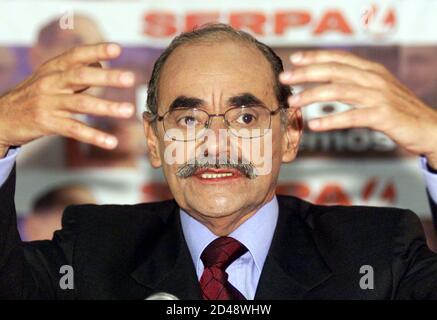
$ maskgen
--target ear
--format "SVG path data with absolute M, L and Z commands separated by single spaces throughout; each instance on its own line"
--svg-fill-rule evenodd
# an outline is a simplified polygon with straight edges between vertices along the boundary
M 289 108 L 286 115 L 287 120 L 282 137 L 282 162 L 287 163 L 293 161 L 296 157 L 298 150 L 303 129 L 303 123 L 302 114 L 300 108 Z
M 162 163 L 159 150 L 159 142 L 158 138 L 156 134 L 156 131 L 152 123 L 146 119 L 144 119 L 143 121 L 145 136 L 146 134 L 146 138 L 148 150 L 148 154 L 152 167 L 157 168 L 161 167 Z

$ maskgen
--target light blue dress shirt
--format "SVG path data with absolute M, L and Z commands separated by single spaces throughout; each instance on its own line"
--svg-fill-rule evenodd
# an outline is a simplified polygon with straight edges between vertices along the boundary
M 5 158 L 0 158 L 0 187 L 4 184 L 12 170 L 19 150 L 19 148 L 15 148 L 13 149 L 9 149 L 9 150 Z
M 428 170 L 427 165 L 426 158 L 424 157 L 420 157 L 420 163 L 423 175 L 424 175 L 425 180 L 428 191 L 434 203 L 437 203 L 437 173 L 433 173 Z
M 276 226 L 279 212 L 277 198 L 275 197 L 262 207 L 228 236 L 237 240 L 247 247 L 248 251 L 243 255 L 232 263 L 226 270 L 229 276 L 227 280 L 249 300 L 253 300 L 259 280 L 272 240 Z M 182 228 L 196 271 L 199 281 L 204 269 L 204 265 L 200 258 L 201 254 L 208 244 L 215 240 L 218 236 L 214 234 L 204 225 L 193 218 L 181 209 L 180 212 Z

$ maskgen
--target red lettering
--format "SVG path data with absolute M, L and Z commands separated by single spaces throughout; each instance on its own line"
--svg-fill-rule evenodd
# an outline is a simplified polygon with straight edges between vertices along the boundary
M 272 34 L 278 35 L 282 35 L 292 28 L 297 28 L 308 26 L 314 21 L 315 25 L 313 35 L 322 35 L 328 32 L 336 32 L 345 35 L 352 35 L 353 31 L 346 18 L 340 10 L 329 10 L 323 13 L 318 24 L 313 18 L 310 11 L 300 10 L 291 10 L 287 11 L 281 10 L 273 14 L 271 21 L 273 27 Z M 215 23 L 219 21 L 222 12 L 218 11 L 205 11 L 187 12 L 183 18 L 183 23 L 178 23 L 177 14 L 169 11 L 153 11 L 144 15 L 143 35 L 157 38 L 162 38 L 171 37 L 182 31 L 190 31 L 202 25 L 209 23 Z M 230 12 L 228 18 L 228 23 L 237 29 L 244 29 L 258 36 L 265 36 L 267 31 L 267 20 L 268 16 L 264 12 L 256 11 L 243 11 L 241 12 Z M 385 25 L 392 25 L 396 23 L 396 16 L 394 10 L 390 10 L 384 17 L 384 21 Z
M 315 35 L 319 35 L 329 31 L 334 31 L 346 34 L 352 34 L 352 30 L 349 26 L 346 20 L 343 16 L 340 11 L 335 10 L 331 11 L 327 11 L 323 16 L 320 22 L 314 32 Z
M 300 27 L 308 24 L 311 20 L 311 16 L 308 12 L 300 11 L 290 11 L 286 12 L 280 12 L 276 13 L 274 30 L 275 34 L 282 35 L 288 28 L 295 27 Z
M 351 200 L 350 202 L 349 198 L 339 185 L 334 184 L 330 184 L 325 186 L 315 202 L 317 204 L 334 204 L 347 205 L 351 205 Z
M 150 183 L 146 184 L 142 187 L 143 201 L 146 202 L 161 201 L 173 198 L 173 196 L 167 184 L 166 183 L 162 183 L 154 182 L 155 183 Z
M 381 196 L 383 200 L 385 200 L 389 202 L 390 203 L 395 203 L 396 197 L 396 190 L 394 185 L 393 182 L 389 182 L 384 189 Z
M 307 184 L 298 182 L 296 183 L 289 183 L 279 184 L 276 189 L 276 193 L 278 194 L 289 195 L 304 199 L 308 198 L 310 194 L 310 190 Z
M 388 13 L 384 20 L 384 25 L 387 26 L 391 26 L 391 27 L 395 25 L 396 23 L 396 15 L 394 9 L 391 9 Z
M 362 200 L 367 201 L 375 191 L 377 184 L 378 180 L 376 177 L 372 177 L 364 186 L 361 195 Z
M 175 15 L 171 13 L 161 12 L 148 12 L 144 17 L 144 25 L 143 34 L 153 37 L 157 37 L 158 38 L 163 37 L 167 37 L 171 36 L 175 34 L 177 30 L 175 23 L 176 23 L 176 19 Z

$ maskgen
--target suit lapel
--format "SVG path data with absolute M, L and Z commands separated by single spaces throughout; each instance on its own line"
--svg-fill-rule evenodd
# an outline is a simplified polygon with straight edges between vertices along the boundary
M 190 299 L 201 299 L 198 281 L 190 254 L 184 238 L 180 222 L 179 211 L 179 207 L 175 204 L 172 214 L 169 215 L 165 222 L 165 227 L 163 230 L 162 236 L 157 239 L 154 247 L 150 252 L 146 254 L 146 258 L 131 274 L 132 278 L 142 285 L 150 289 L 151 293 L 162 292 L 170 293 L 183 300 Z
M 259 282 L 256 294 L 254 299 L 303 299 L 309 291 L 324 282 L 331 276 L 331 272 L 321 255 L 312 236 L 312 232 L 311 228 L 305 221 L 305 219 L 309 204 L 294 198 L 278 196 L 279 208 L 279 213 L 278 222 L 272 242 Z

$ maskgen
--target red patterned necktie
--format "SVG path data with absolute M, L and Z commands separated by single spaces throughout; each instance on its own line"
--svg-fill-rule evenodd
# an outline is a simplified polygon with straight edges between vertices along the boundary
M 249 250 L 245 246 L 235 239 L 230 237 L 219 237 L 210 243 L 204 250 L 201 255 L 201 259 L 204 265 L 204 270 L 200 280 L 200 286 L 202 294 L 202 298 L 205 300 L 246 300 L 244 296 L 228 281 L 228 275 L 225 271 L 228 266 Z

